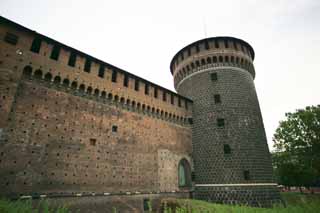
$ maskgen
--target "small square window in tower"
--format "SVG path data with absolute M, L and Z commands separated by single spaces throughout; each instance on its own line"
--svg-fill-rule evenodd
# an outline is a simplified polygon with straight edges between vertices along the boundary
M 18 40 L 18 36 L 14 34 L 7 32 L 4 38 L 4 41 L 10 44 L 15 45 L 17 44 Z
M 113 125 L 112 128 L 112 132 L 117 132 L 118 131 L 118 127 L 115 125 Z
M 91 146 L 95 146 L 96 144 L 96 139 L 94 138 L 90 138 L 90 144 Z
M 224 127 L 225 125 L 225 120 L 221 118 L 218 118 L 217 121 L 217 126 L 220 127 Z
M 212 81 L 217 81 L 218 79 L 217 73 L 210 73 L 211 82 Z
M 226 144 L 224 144 L 224 154 L 231 154 L 231 150 L 230 145 Z
M 215 104 L 221 103 L 221 96 L 219 94 L 215 94 L 214 96 L 214 100 Z
M 250 172 L 247 170 L 245 170 L 243 174 L 244 174 L 244 179 L 246 180 L 250 180 L 251 179 L 250 176 Z

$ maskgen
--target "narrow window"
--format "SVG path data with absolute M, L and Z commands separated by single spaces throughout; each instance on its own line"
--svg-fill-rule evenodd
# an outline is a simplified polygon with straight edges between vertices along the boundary
M 188 51 L 188 56 L 191 56 L 191 48 L 189 48 Z
M 229 62 L 229 57 L 227 56 L 225 56 L 225 62 Z
M 50 58 L 54 60 L 58 60 L 60 52 L 61 47 L 57 45 L 54 45 L 52 49 L 52 52 L 51 53 Z
M 115 125 L 113 125 L 112 128 L 112 132 L 117 132 L 118 131 L 118 127 Z
M 247 170 L 245 170 L 244 173 L 244 179 L 246 180 L 250 180 L 250 172 Z
M 128 87 L 129 78 L 128 74 L 124 74 L 124 82 L 123 83 L 124 87 Z
M 229 145 L 228 144 L 224 144 L 224 154 L 231 154 L 231 149 Z
M 184 60 L 184 53 L 182 51 L 181 56 L 181 60 Z
M 217 126 L 220 127 L 224 127 L 225 125 L 225 120 L 221 118 L 218 118 L 217 121 Z
M 139 80 L 137 79 L 135 79 L 135 83 L 134 87 L 135 91 L 139 91 Z
M 212 81 L 217 81 L 218 80 L 217 73 L 212 73 L 210 74 L 211 80 Z
M 31 51 L 35 53 L 39 53 L 41 45 L 41 39 L 39 38 L 35 38 L 32 43 L 30 50 Z
M 104 65 L 100 65 L 98 73 L 98 75 L 100 78 L 104 78 L 105 69 Z
M 145 94 L 148 95 L 149 93 L 149 85 L 146 81 L 145 86 Z
M 158 88 L 156 87 L 154 87 L 154 97 L 157 98 L 158 98 Z
M 234 44 L 233 42 L 235 50 L 239 50 L 238 49 L 236 42 L 234 40 Z
M 224 41 L 225 48 L 229 48 L 228 42 L 229 41 L 225 40 Z
M 185 102 L 185 108 L 188 109 L 188 103 L 186 99 Z
M 209 45 L 208 41 L 205 41 L 205 49 L 208 50 L 209 49 Z
M 166 98 L 166 93 L 167 92 L 163 91 L 163 101 L 164 101 L 168 100 Z
M 89 73 L 91 69 L 91 59 L 87 58 L 86 59 L 85 66 L 84 67 L 84 71 Z
M 68 65 L 74 67 L 76 62 L 76 58 L 77 56 L 75 52 L 71 52 L 70 55 L 68 63 Z
M 117 82 L 117 72 L 118 71 L 114 70 L 112 72 L 112 79 L 111 77 L 112 82 Z
M 18 40 L 18 36 L 14 34 L 7 32 L 4 38 L 4 41 L 10 44 L 15 45 L 17 44 Z
M 200 49 L 198 45 L 196 45 L 196 51 L 197 53 L 200 52 Z
M 173 106 L 174 102 L 174 96 L 175 95 L 171 94 L 171 103 Z
M 221 56 L 219 56 L 219 62 L 223 62 L 223 57 Z
M 219 44 L 218 40 L 215 40 L 215 48 L 219 48 Z
M 181 99 L 182 98 L 178 97 L 178 106 L 181 107 Z
M 95 146 L 96 144 L 96 139 L 92 138 L 90 140 L 90 144 L 91 146 Z
M 217 103 L 221 103 L 221 96 L 219 94 L 215 94 L 214 97 L 214 101 L 217 105 Z

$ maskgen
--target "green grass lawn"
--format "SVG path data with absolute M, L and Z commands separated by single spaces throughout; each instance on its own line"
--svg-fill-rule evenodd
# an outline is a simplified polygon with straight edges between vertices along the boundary
M 282 198 L 286 201 L 287 207 L 280 206 L 276 206 L 273 208 L 256 208 L 245 206 L 236 206 L 217 204 L 210 203 L 203 201 L 186 199 L 177 201 L 179 206 L 176 210 L 177 213 L 209 213 L 213 212 L 230 213 L 274 213 L 272 212 L 287 213 L 320 213 L 320 195 L 303 194 L 295 193 L 281 193 Z M 169 213 L 174 212 L 168 208 L 164 213 Z
M 175 212 L 168 208 L 163 212 L 168 213 L 216 213 L 214 212 L 223 213 L 271 213 L 275 212 L 284 213 L 320 213 L 320 195 L 303 194 L 295 193 L 282 193 L 282 198 L 287 202 L 287 207 L 280 206 L 276 206 L 273 208 L 268 209 L 262 208 L 256 208 L 244 206 L 236 206 L 216 204 L 210 203 L 203 201 L 187 199 L 167 199 L 168 202 L 168 206 L 178 206 Z M 0 213 L 58 213 L 65 213 L 69 212 L 67 208 L 63 207 L 53 209 L 49 207 L 47 202 L 43 201 L 37 206 L 32 206 L 31 200 L 23 201 L 14 201 L 0 200 Z
M 41 201 L 38 206 L 33 206 L 31 200 L 7 201 L 9 200 L 0 200 L 0 213 L 65 213 L 69 212 L 67 208 L 63 207 L 55 208 L 54 209 L 49 207 L 48 203 L 45 201 Z

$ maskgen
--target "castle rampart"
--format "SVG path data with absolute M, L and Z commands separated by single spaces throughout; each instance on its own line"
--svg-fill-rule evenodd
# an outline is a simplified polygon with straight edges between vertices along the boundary
M 162 193 L 187 194 L 191 191 L 192 149 L 190 124 L 192 113 L 192 104 L 191 100 L 123 70 L 14 23 L 1 17 L 0 38 L 0 91 L 1 95 L 0 114 L 0 172 L 1 196 L 15 197 L 20 196 L 65 196 L 82 194 L 121 195 L 153 194 L 158 196 Z M 179 167 L 185 168 L 183 183 L 179 183 Z

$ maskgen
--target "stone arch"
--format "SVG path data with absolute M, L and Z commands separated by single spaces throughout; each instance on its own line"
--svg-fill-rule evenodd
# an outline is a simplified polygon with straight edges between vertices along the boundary
M 126 105 L 128 105 L 129 106 L 131 101 L 129 100 L 131 99 L 127 99 L 126 101 Z
M 190 187 L 192 186 L 191 173 L 191 167 L 188 161 L 184 158 L 180 160 L 178 164 L 178 186 L 182 188 L 186 187 Z
M 83 84 L 82 83 L 79 87 L 79 91 L 83 93 L 84 93 L 85 89 L 85 85 Z
M 71 84 L 71 89 L 77 90 L 75 89 L 77 89 L 77 85 L 78 85 L 76 81 L 73 81 Z
M 229 60 L 229 56 L 225 56 L 225 62 L 227 62 L 228 64 Z
M 70 83 L 69 79 L 65 78 L 67 79 L 64 79 L 62 85 L 65 87 L 69 87 L 69 83 Z
M 117 102 L 119 101 L 119 96 L 117 95 L 114 96 L 114 101 Z
M 93 89 L 92 88 L 90 85 L 87 89 L 87 94 L 91 94 Z
M 24 66 L 23 72 L 23 76 L 27 77 L 31 77 L 32 73 L 32 67 L 30 66 L 26 66 L 25 68 Z
M 108 96 L 108 100 L 112 100 L 113 98 L 113 97 L 112 93 L 109 93 Z
M 45 81 L 50 82 L 51 82 L 52 78 L 52 74 L 48 72 L 48 73 L 45 74 L 44 79 Z
M 199 67 L 200 65 L 200 63 L 197 59 L 196 63 L 196 67 Z
M 201 59 L 201 64 L 202 66 L 206 64 L 206 63 L 205 59 Z
M 134 109 L 136 105 L 135 101 L 132 101 L 131 105 Z
M 102 91 L 101 93 L 101 97 L 104 98 L 106 98 L 106 93 L 107 95 L 106 91 Z
M 223 56 L 219 56 L 218 59 L 220 63 L 223 62 Z
M 217 63 L 217 57 L 215 56 L 213 56 L 212 61 L 213 59 L 213 63 Z
M 36 79 L 40 79 L 38 80 L 42 79 L 42 75 L 43 75 L 42 71 L 38 69 L 38 71 L 37 69 L 34 73 L 34 78 Z
M 53 83 L 59 85 L 60 85 L 61 81 L 61 77 L 59 76 L 55 76 Z
M 96 88 L 94 91 L 94 96 L 98 97 L 100 92 L 99 89 Z
M 210 62 L 212 62 L 210 57 L 207 58 L 207 63 L 210 64 L 212 63 Z
M 120 98 L 120 103 L 123 104 L 125 103 L 125 98 L 123 97 Z

